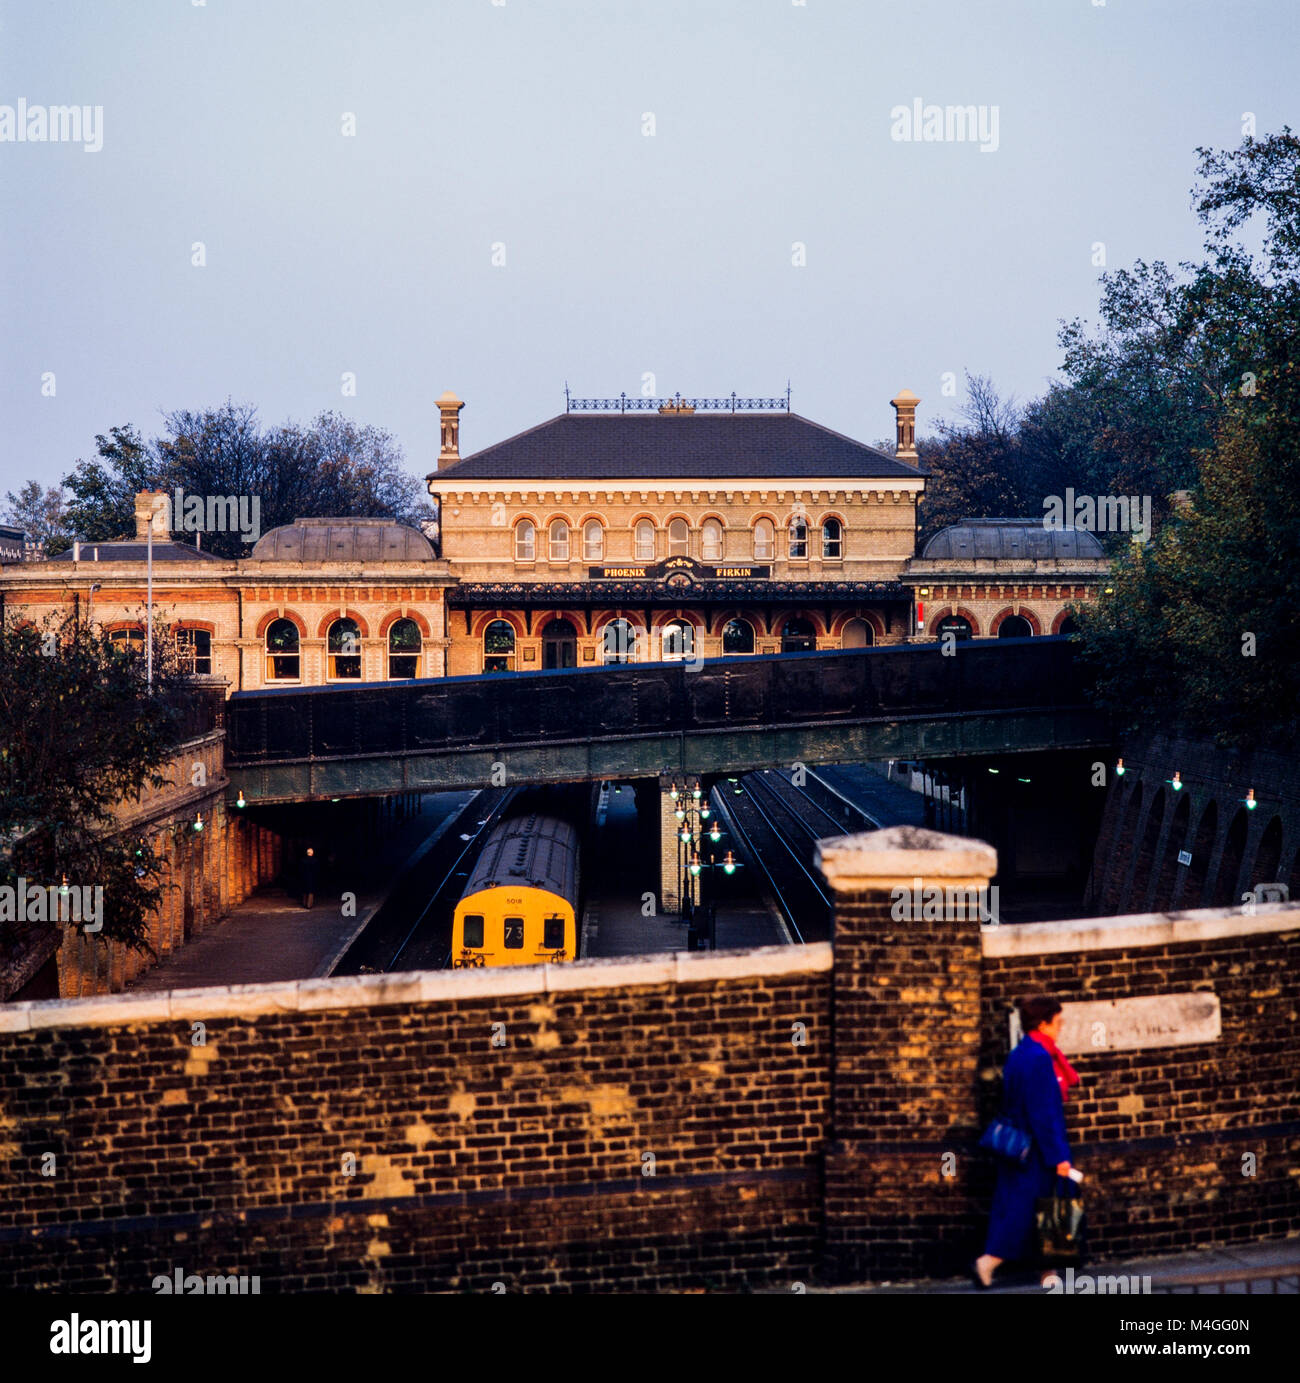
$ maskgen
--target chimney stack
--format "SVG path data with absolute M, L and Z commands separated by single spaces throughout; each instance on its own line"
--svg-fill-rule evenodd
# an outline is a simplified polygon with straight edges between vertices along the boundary
M 441 434 L 441 448 L 438 459 L 438 470 L 460 459 L 459 446 L 459 414 L 464 405 L 453 392 L 447 391 L 436 401 L 440 412 Z
M 915 413 L 920 400 L 914 393 L 905 389 L 891 401 L 896 413 L 896 459 L 915 465 L 919 461 L 915 441 Z
M 145 541 L 151 526 L 155 541 L 167 541 L 170 536 L 170 498 L 164 491 L 146 491 L 136 493 L 135 502 L 136 540 Z

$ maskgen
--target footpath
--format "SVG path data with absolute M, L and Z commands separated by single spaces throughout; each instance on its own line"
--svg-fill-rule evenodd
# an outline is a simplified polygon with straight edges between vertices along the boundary
M 1056 1270 L 1062 1278 L 1059 1294 L 1121 1295 L 1221 1293 L 1228 1295 L 1265 1294 L 1300 1295 L 1300 1236 L 1248 1245 L 1207 1249 L 1168 1256 L 1102 1263 L 1087 1263 L 1071 1275 L 1065 1270 Z M 931 1294 L 1014 1295 L 1054 1295 L 1039 1282 L 1039 1273 L 1025 1271 L 1003 1280 L 996 1278 L 992 1289 L 980 1289 L 969 1278 L 941 1279 L 902 1283 L 861 1283 L 828 1288 L 808 1287 L 808 1293 L 919 1295 Z
M 392 891 L 415 855 L 423 852 L 441 832 L 447 829 L 474 794 L 467 791 L 424 795 L 421 812 L 392 827 L 378 847 L 368 874 L 375 882 L 357 892 L 355 915 L 343 916 L 338 897 L 318 892 L 313 908 L 305 909 L 297 896 L 280 887 L 263 887 L 202 934 L 128 985 L 129 992 L 155 992 L 202 987 L 324 977 Z

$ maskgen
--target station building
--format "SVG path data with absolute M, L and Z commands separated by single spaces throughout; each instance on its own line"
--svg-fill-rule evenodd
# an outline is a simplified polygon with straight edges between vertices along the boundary
M 911 593 L 899 578 L 914 551 L 917 509 L 925 483 L 915 448 L 915 396 L 905 392 L 895 399 L 898 445 L 892 456 L 789 412 L 788 399 L 571 400 L 565 413 L 470 456 L 459 455 L 461 401 L 449 393 L 440 398 L 441 453 L 427 484 L 439 513 L 442 555 L 457 582 L 448 592 L 450 674 L 573 667 L 623 662 L 837 648 L 904 642 L 912 633 Z
M 0 571 L 0 610 L 39 622 L 48 614 L 67 614 L 100 624 L 114 641 L 139 649 L 144 645 L 150 564 L 155 618 L 168 623 L 184 661 L 196 677 L 224 683 L 227 691 L 446 675 L 445 591 L 454 579 L 423 532 L 387 519 L 303 518 L 263 534 L 246 560 L 225 559 L 170 538 L 166 494 L 142 491 L 135 501 L 135 537 L 121 541 L 80 543 L 46 562 L 6 564 Z

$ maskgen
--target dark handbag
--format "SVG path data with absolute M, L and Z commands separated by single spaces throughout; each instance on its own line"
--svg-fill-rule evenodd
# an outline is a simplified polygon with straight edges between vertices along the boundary
M 999 1116 L 990 1123 L 980 1140 L 979 1146 L 1003 1158 L 1021 1165 L 1026 1164 L 1032 1144 L 1029 1136 L 1005 1118 Z
M 1035 1232 L 1039 1256 L 1042 1263 L 1048 1266 L 1080 1266 L 1082 1259 L 1084 1224 L 1085 1220 L 1083 1200 L 1075 1193 L 1067 1195 L 1056 1195 L 1037 1199 L 1035 1213 Z

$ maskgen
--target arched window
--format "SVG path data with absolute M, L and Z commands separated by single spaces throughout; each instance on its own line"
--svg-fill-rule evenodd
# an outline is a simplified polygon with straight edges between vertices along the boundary
M 359 627 L 352 618 L 344 617 L 333 622 L 328 631 L 327 642 L 328 664 L 328 677 L 332 680 L 353 680 L 361 678 L 361 643 Z
M 722 524 L 716 519 L 711 518 L 705 520 L 701 528 L 701 557 L 707 561 L 721 561 L 723 557 L 723 548 L 724 542 Z
M 973 638 L 973 630 L 970 621 L 961 615 L 949 615 L 938 622 L 934 629 L 935 639 L 942 639 L 945 634 L 953 634 L 958 641 Z
M 536 526 L 531 520 L 523 519 L 515 526 L 515 560 L 519 562 L 534 562 L 536 557 Z
M 684 619 L 677 618 L 666 623 L 661 630 L 662 661 L 684 660 L 693 656 L 695 647 L 695 627 Z
M 997 632 L 999 638 L 1026 638 L 1031 637 L 1033 632 L 1028 620 L 1018 615 L 1009 615 L 1000 624 Z
M 182 670 L 192 675 L 210 675 L 212 670 L 211 643 L 211 633 L 207 630 L 180 628 L 175 631 L 175 642 L 179 663 Z
M 687 522 L 680 518 L 675 518 L 668 524 L 668 556 L 688 556 L 690 547 L 690 531 Z
M 771 520 L 766 518 L 761 518 L 754 524 L 753 535 L 753 556 L 756 561 L 770 561 L 775 559 L 775 527 Z
M 484 631 L 484 672 L 510 671 L 514 669 L 515 661 L 515 633 L 511 624 L 504 620 L 499 619 L 489 622 Z
M 292 621 L 281 618 L 273 621 L 267 628 L 265 638 L 266 666 L 266 681 L 300 681 L 300 650 L 298 629 Z
M 829 517 L 824 520 L 822 527 L 822 557 L 826 560 L 838 560 L 842 559 L 843 533 L 843 526 L 838 518 Z
M 634 627 L 626 620 L 619 618 L 606 625 L 603 632 L 602 661 L 607 665 L 630 663 L 634 660 L 636 643 Z
M 874 631 L 870 624 L 863 620 L 855 618 L 847 621 L 843 628 L 842 635 L 842 648 L 846 649 L 868 647 L 874 644 Z
M 816 646 L 815 630 L 809 620 L 798 617 L 787 619 L 782 629 L 782 652 L 814 651 Z
M 388 678 L 392 680 L 418 677 L 422 644 L 421 631 L 414 620 L 405 618 L 394 621 L 388 632 Z
M 542 630 L 543 668 L 549 670 L 571 668 L 576 665 L 576 632 L 573 625 L 566 620 L 557 618 L 549 621 Z
M 603 560 L 604 554 L 604 527 L 598 519 L 588 519 L 584 525 L 583 530 L 583 548 L 584 560 L 591 562 L 599 562 Z
M 570 554 L 570 531 L 568 522 L 563 519 L 553 519 L 549 528 L 549 560 L 553 562 L 568 562 Z
M 635 557 L 637 561 L 646 562 L 653 562 L 655 558 L 655 527 L 652 521 L 648 519 L 642 519 L 637 522 L 634 532 L 635 542 Z
M 788 555 L 790 559 L 795 560 L 806 559 L 808 555 L 808 526 L 806 518 L 796 514 L 790 519 L 788 531 Z
M 109 638 L 111 646 L 122 652 L 134 655 L 142 655 L 144 651 L 144 633 L 140 628 L 132 627 L 110 631 Z
M 752 626 L 744 619 L 734 618 L 724 626 L 722 641 L 724 655 L 734 655 L 753 654 L 755 646 L 755 638 Z
M 1058 625 L 1057 634 L 1065 636 L 1073 636 L 1079 634 L 1079 627 L 1077 622 L 1072 616 L 1068 616 Z

